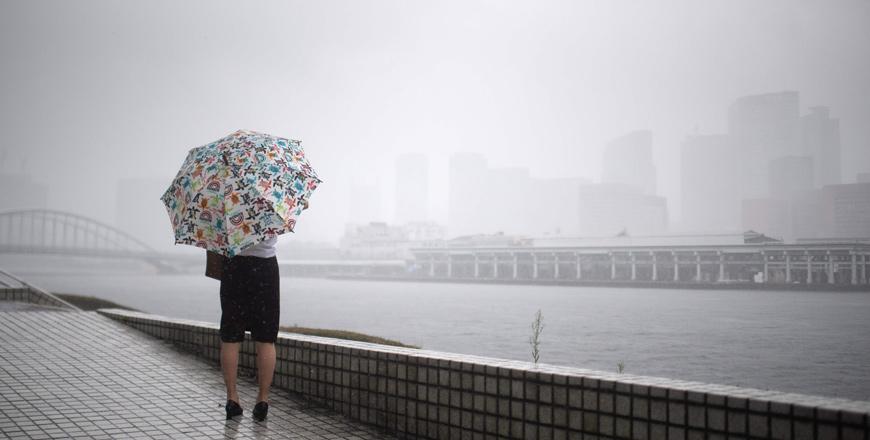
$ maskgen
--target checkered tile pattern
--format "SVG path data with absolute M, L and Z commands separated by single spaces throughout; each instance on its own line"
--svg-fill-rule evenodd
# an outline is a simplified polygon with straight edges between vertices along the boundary
M 257 422 L 250 417 L 256 397 L 256 385 L 251 377 L 240 377 L 239 392 L 245 412 L 241 419 L 225 421 L 225 390 L 220 370 L 215 364 L 179 350 L 172 345 L 93 312 L 69 311 L 15 302 L 0 301 L 0 438 L 81 438 L 98 439 L 131 438 L 204 438 L 384 439 L 393 438 L 376 428 L 352 421 L 326 408 L 310 405 L 304 399 L 273 386 L 267 421 Z
M 685 440 L 752 439 L 868 440 L 870 403 L 599 371 L 390 346 L 280 332 L 277 347 L 276 383 L 354 419 L 382 427 L 402 439 L 475 440 L 516 439 L 546 440 L 603 439 Z M 217 324 L 178 319 L 116 309 L 101 309 L 99 313 L 215 361 L 219 344 Z M 241 364 L 250 368 L 254 363 L 253 343 L 248 336 L 241 349 Z

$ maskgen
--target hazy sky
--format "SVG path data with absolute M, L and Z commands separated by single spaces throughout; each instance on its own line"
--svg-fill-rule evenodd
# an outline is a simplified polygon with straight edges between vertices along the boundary
M 633 129 L 652 129 L 659 193 L 667 197 L 674 218 L 679 218 L 679 144 L 686 134 L 724 132 L 728 104 L 741 95 L 791 90 L 801 91 L 801 108 L 827 104 L 841 121 L 845 182 L 852 182 L 857 171 L 870 171 L 870 1 L 607 1 L 451 2 L 375 1 L 259 2 L 187 1 L 5 1 L 0 6 L 0 128 L 0 172 L 25 171 L 49 186 L 51 207 L 82 213 L 110 222 L 114 219 L 115 182 L 122 177 L 153 177 L 170 181 L 189 149 L 245 127 L 303 140 L 308 156 L 324 181 L 297 229 L 311 239 L 336 239 L 347 216 L 347 198 L 352 184 L 377 184 L 381 189 L 382 218 L 392 220 L 395 156 L 404 152 L 426 152 L 431 164 L 433 219 L 446 221 L 447 159 L 455 151 L 483 152 L 493 166 L 528 166 L 533 176 L 599 178 L 603 144 Z

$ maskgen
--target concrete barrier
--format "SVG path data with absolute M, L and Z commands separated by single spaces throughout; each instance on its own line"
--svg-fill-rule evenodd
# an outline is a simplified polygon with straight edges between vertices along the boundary
M 281 332 L 276 346 L 277 360 L 274 384 L 358 420 L 387 429 L 399 438 L 445 439 L 737 439 L 869 439 L 870 402 L 863 402 L 598 371 L 382 345 Z M 159 338 L 172 342 L 213 361 L 219 361 L 220 342 L 217 324 L 169 318 L 117 309 L 102 309 L 97 312 Z M 247 333 L 241 348 L 240 365 L 251 370 L 255 367 L 254 344 Z

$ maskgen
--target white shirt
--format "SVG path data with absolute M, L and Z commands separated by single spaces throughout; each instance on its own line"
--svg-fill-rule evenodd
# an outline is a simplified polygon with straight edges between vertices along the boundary
M 263 258 L 270 258 L 276 255 L 277 236 L 272 235 L 268 237 L 262 242 L 248 248 L 238 254 L 241 256 L 251 256 Z

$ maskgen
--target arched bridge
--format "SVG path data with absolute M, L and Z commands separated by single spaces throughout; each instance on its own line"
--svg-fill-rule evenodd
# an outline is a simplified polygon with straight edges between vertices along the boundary
M 114 227 L 84 216 L 61 211 L 40 209 L 0 211 L 0 253 L 69 255 L 114 258 L 127 258 L 144 260 L 152 264 L 162 271 L 175 271 L 174 265 L 166 261 L 167 257 L 157 252 L 145 243 L 128 233 Z

